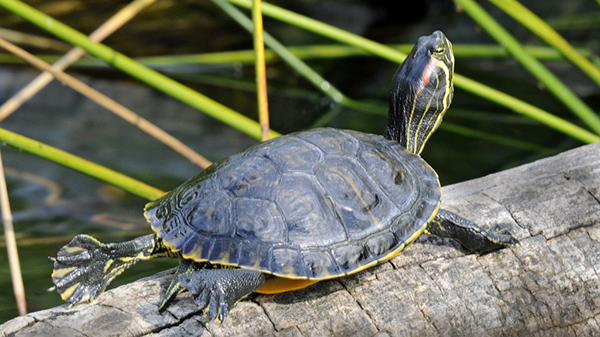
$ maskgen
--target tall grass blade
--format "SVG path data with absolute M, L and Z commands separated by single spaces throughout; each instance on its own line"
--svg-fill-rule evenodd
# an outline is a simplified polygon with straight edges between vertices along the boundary
M 157 0 L 135 0 L 118 12 L 89 36 L 92 41 L 98 42 L 103 40 L 130 20 L 138 13 L 145 8 Z M 0 106 L 0 121 L 4 120 L 24 103 L 30 99 L 54 79 L 50 72 L 45 71 L 39 75 L 35 79 Z M 70 65 L 74 63 L 80 58 L 85 55 L 85 51 L 78 47 L 72 49 L 55 63 L 52 67 L 57 70 L 64 70 Z
M 2 215 L 6 245 L 13 287 L 18 310 L 20 316 L 23 316 L 27 314 L 27 310 L 25 292 L 18 253 L 17 244 L 12 219 L 12 215 L 10 207 L 6 181 L 1 156 L 0 158 L 0 207 Z
M 85 35 L 60 22 L 24 3 L 16 0 L 0 0 L 1 6 L 66 41 L 82 48 L 87 52 L 99 58 L 130 75 L 167 94 L 248 135 L 256 139 L 261 139 L 261 129 L 259 123 L 185 86 L 180 83 L 169 78 L 136 62 L 130 58 L 102 44 L 92 41 Z M 270 138 L 275 137 L 280 134 L 270 129 Z
M 266 75 L 265 52 L 263 34 L 263 28 L 261 6 L 261 0 L 254 0 L 254 4 L 252 10 L 252 15 L 254 26 L 253 32 L 255 57 L 256 85 L 257 83 L 257 97 L 259 116 L 259 122 L 261 126 L 261 140 L 265 141 L 269 139 L 269 121 L 268 100 Z
M 49 72 L 53 76 L 73 89 L 127 121 L 165 144 L 200 167 L 205 168 L 209 166 L 211 162 L 169 134 L 135 113 L 77 79 L 59 70 L 54 69 L 53 67 L 22 49 L 0 38 L 0 47 L 14 53 L 41 70 Z
M 555 48 L 567 59 L 571 62 L 600 86 L 600 69 L 582 55 L 566 40 L 548 24 L 520 3 L 514 0 L 488 0 L 504 11 L 547 43 Z
M 165 192 L 110 169 L 48 145 L 7 130 L 0 128 L 0 141 L 16 148 L 33 154 L 98 179 L 118 187 L 135 195 L 145 198 L 149 200 L 153 200 L 163 195 Z
M 465 11 L 476 22 L 493 38 L 506 48 L 514 56 L 516 60 L 542 83 L 544 84 L 551 93 L 583 121 L 590 128 L 596 133 L 600 135 L 600 117 L 575 94 L 569 87 L 564 84 L 554 75 L 540 62 L 528 54 L 517 40 L 511 35 L 473 0 L 455 0 Z

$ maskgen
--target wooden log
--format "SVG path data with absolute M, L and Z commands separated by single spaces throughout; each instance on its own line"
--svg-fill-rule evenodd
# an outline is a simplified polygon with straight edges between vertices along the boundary
M 486 227 L 496 223 L 509 229 L 521 243 L 482 256 L 466 252 L 457 242 L 424 235 L 401 255 L 389 262 L 349 277 L 322 282 L 300 291 L 274 295 L 252 295 L 234 308 L 222 326 L 217 322 L 205 325 L 206 320 L 196 309 L 188 292 L 180 294 L 164 312 L 158 313 L 158 303 L 174 272 L 167 271 L 106 292 L 92 303 L 69 307 L 65 305 L 14 319 L 0 326 L 3 336 L 232 336 L 237 335 L 316 336 L 413 335 L 436 336 L 589 336 L 600 335 L 600 172 L 600 144 L 593 144 L 510 170 L 444 188 L 444 206 Z

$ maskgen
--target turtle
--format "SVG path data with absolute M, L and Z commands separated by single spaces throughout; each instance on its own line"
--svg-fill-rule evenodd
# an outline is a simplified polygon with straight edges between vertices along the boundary
M 452 212 L 441 209 L 441 188 L 438 175 L 420 156 L 426 142 L 439 125 L 453 98 L 454 57 L 451 43 L 440 30 L 419 39 L 393 78 L 390 93 L 387 130 L 383 136 L 332 128 L 318 128 L 278 137 L 251 147 L 245 151 L 215 163 L 170 192 L 146 205 L 144 214 L 154 233 L 120 243 L 105 244 L 88 235 L 78 235 L 58 251 L 51 279 L 61 297 L 72 304 L 89 301 L 97 297 L 117 275 L 136 262 L 162 256 L 177 257 L 181 261 L 160 305 L 160 311 L 181 291 L 190 290 L 198 307 L 210 321 L 218 319 L 222 322 L 237 302 L 251 293 L 271 294 L 300 289 L 321 281 L 353 274 L 394 258 L 423 233 L 455 239 L 472 252 L 486 253 L 517 242 L 507 230 L 496 224 L 486 230 Z

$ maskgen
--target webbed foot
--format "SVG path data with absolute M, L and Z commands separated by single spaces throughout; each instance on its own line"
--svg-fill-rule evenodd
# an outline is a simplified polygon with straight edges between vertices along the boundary
M 78 235 L 70 242 L 59 250 L 56 258 L 51 258 L 54 262 L 54 270 L 52 274 L 52 280 L 58 292 L 64 300 L 73 304 L 85 301 L 89 301 L 96 297 L 103 292 L 108 284 L 116 275 L 105 275 L 104 269 L 112 258 L 108 247 L 91 236 L 83 235 Z
M 485 232 L 488 239 L 501 246 L 506 246 L 510 244 L 516 244 L 520 242 L 512 236 L 508 229 L 502 227 L 498 224 L 494 224 L 491 228 L 483 232 Z
M 264 284 L 265 278 L 262 272 L 242 269 L 202 269 L 182 275 L 180 285 L 191 292 L 195 297 L 194 301 L 199 308 L 203 310 L 205 317 L 207 315 L 210 323 L 217 318 L 223 322 L 229 311 L 239 300 L 260 288 Z
M 444 210 L 440 210 L 436 216 L 427 226 L 426 233 L 442 237 L 452 238 L 459 242 L 469 250 L 484 253 L 499 249 L 518 242 L 510 233 L 507 229 L 503 228 L 497 224 L 493 225 L 489 230 L 484 230 L 471 221 L 461 217 L 454 213 Z
M 127 242 L 114 244 L 104 244 L 89 235 L 77 235 L 69 243 L 60 249 L 56 258 L 51 258 L 54 262 L 54 270 L 52 274 L 52 280 L 55 288 L 64 300 L 73 304 L 92 300 L 102 293 L 113 279 L 130 266 L 141 260 L 162 256 L 172 255 L 155 235 L 146 235 Z

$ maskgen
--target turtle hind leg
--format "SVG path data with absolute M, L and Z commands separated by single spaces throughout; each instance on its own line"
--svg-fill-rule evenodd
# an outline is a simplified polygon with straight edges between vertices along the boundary
M 55 288 L 64 300 L 73 304 L 85 301 L 90 301 L 102 293 L 110 282 L 127 268 L 139 261 L 161 256 L 170 256 L 174 255 L 162 242 L 156 235 L 146 235 L 126 242 L 113 244 L 104 244 L 89 235 L 78 235 L 58 251 L 57 258 L 51 258 L 54 262 L 54 270 L 52 274 L 52 278 Z
M 223 322 L 231 308 L 244 297 L 259 289 L 265 283 L 265 276 L 261 272 L 252 270 L 242 269 L 201 269 L 182 275 L 181 287 L 187 289 L 195 296 L 194 300 L 196 304 L 201 309 L 211 322 L 216 318 Z
M 436 216 L 427 226 L 425 233 L 455 239 L 468 249 L 475 252 L 484 253 L 499 249 L 518 242 L 510 233 L 508 230 L 502 228 L 497 224 L 488 230 L 484 230 L 471 221 L 461 217 L 454 213 L 440 209 Z

